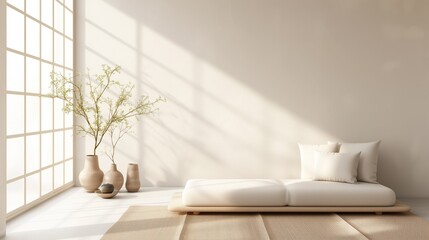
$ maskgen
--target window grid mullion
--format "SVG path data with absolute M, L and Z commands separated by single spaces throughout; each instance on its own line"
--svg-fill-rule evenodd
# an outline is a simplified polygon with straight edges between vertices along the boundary
M 42 195 L 42 144 L 42 132 L 41 134 L 42 126 L 42 105 L 41 101 L 42 101 L 41 97 L 42 87 L 42 71 L 41 67 L 42 63 L 40 60 L 42 57 L 42 27 L 40 24 L 39 29 L 39 97 L 39 134 L 39 185 L 39 199 Z M 41 19 L 37 22 L 41 23 L 42 21 L 42 0 L 39 0 L 39 19 Z
M 18 134 L 10 135 L 6 136 L 7 139 L 16 138 L 20 137 L 36 135 L 38 134 L 53 133 L 60 131 L 71 130 L 74 128 L 72 127 L 66 127 L 68 128 L 63 128 L 48 130 L 33 132 Z
M 73 71 L 73 68 L 68 67 L 60 64 L 58 64 L 53 61 L 46 60 L 30 54 L 27 54 L 17 50 L 9 48 L 7 48 L 7 52 L 8 51 L 21 55 L 25 57 L 30 57 L 34 59 L 39 60 L 44 63 L 50 64 L 54 66 L 61 67 L 62 67 L 68 70 Z
M 44 167 L 42 167 L 38 170 L 37 170 L 30 172 L 26 173 L 23 175 L 7 180 L 7 183 L 10 183 L 27 177 L 36 173 L 40 172 L 40 175 L 42 171 L 48 169 L 52 167 L 53 169 L 53 167 L 62 163 L 64 163 L 73 159 L 73 157 L 69 158 L 68 158 L 56 163 L 51 164 Z
M 52 171 L 51 169 L 52 175 L 52 192 L 54 189 L 54 174 L 55 152 L 55 135 L 53 132 L 52 137 L 52 141 L 53 145 L 52 150 Z M 53 30 L 52 35 L 52 62 L 55 63 L 55 42 L 54 35 L 55 37 L 55 33 Z M 55 103 L 55 99 L 53 99 L 52 104 L 52 129 L 55 129 Z M 52 0 L 52 24 L 54 31 L 55 29 L 55 0 Z M 54 67 L 52 64 L 52 71 L 54 71 Z
M 27 19 L 26 15 L 27 14 L 23 14 L 24 18 L 24 53 L 27 53 Z M 24 94 L 24 133 L 28 132 L 27 131 L 27 96 L 28 95 Z M 27 173 L 27 136 L 24 136 L 24 170 L 25 176 Z M 25 55 L 24 57 L 24 93 L 28 92 L 27 91 L 27 61 Z M 27 188 L 26 179 L 25 177 L 23 181 L 24 183 L 24 204 L 23 204 L 25 207 L 27 200 Z M 26 1 L 28 0 L 24 0 L 24 12 L 26 13 Z
M 63 24 L 63 39 L 62 37 L 63 45 L 63 66 L 65 66 L 65 43 L 65 10 L 65 4 L 62 4 L 63 16 L 63 20 L 62 18 Z M 64 161 L 65 157 L 65 132 L 63 129 L 63 135 L 62 133 L 63 141 L 63 145 L 62 158 Z M 63 174 L 62 184 L 65 184 L 65 163 L 63 163 L 62 168 Z M 62 112 L 63 116 L 63 125 L 62 127 L 64 130 L 65 126 L 65 116 L 66 118 L 64 111 Z M 63 67 L 62 72 L 62 73 L 65 77 L 65 70 Z M 65 103 L 66 102 L 62 101 L 63 105 L 63 107 L 64 109 Z

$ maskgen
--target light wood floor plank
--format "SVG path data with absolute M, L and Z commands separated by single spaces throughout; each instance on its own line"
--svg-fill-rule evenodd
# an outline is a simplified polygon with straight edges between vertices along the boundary
M 340 214 L 341 217 L 352 226 L 369 238 L 375 240 L 401 240 L 405 239 L 420 240 L 425 240 L 429 239 L 429 221 L 426 220 L 411 213 L 383 213 L 383 215 L 359 214 L 355 213 L 353 214 Z
M 310 214 L 303 213 L 299 214 L 274 214 L 263 214 L 262 217 L 265 223 L 266 228 L 271 240 L 295 239 L 304 240 L 311 240 L 315 239 L 322 240 L 330 240 L 334 239 L 339 240 L 366 240 L 367 238 L 347 223 L 336 214 L 316 213 Z
M 225 213 L 221 214 L 213 213 L 206 213 L 198 215 L 188 215 L 182 233 L 181 239 L 186 240 L 217 240 L 221 239 L 240 240 L 268 240 L 269 238 L 262 219 L 259 214 L 231 214 Z
M 124 239 L 128 240 L 135 239 L 151 239 L 149 240 L 165 239 L 174 240 L 179 239 L 184 222 L 185 222 L 186 214 L 178 214 L 167 211 L 165 206 L 153 206 L 149 207 L 137 206 L 131 206 L 123 215 L 107 232 L 102 239 L 105 240 L 115 240 Z

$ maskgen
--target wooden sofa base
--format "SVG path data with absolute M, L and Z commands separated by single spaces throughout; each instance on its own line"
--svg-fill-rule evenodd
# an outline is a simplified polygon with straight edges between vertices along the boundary
M 257 206 L 259 207 L 193 207 L 185 206 L 182 202 L 182 197 L 181 193 L 175 193 L 172 198 L 168 206 L 168 210 L 173 212 L 190 213 L 197 214 L 205 212 L 373 212 L 379 215 L 383 213 L 392 212 L 406 212 L 410 211 L 410 207 L 408 205 L 398 202 L 397 201 L 395 205 L 386 207 L 380 206 L 376 206 L 354 207 L 350 206 L 330 207 L 297 207 L 291 206 L 269 207 Z

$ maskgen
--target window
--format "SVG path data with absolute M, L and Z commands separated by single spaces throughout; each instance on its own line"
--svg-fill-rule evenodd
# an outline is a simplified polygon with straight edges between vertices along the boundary
M 6 159 L 6 178 L 7 217 L 10 218 L 51 196 L 71 186 L 73 181 L 73 114 L 64 114 L 62 110 L 63 102 L 46 96 L 50 91 L 50 72 L 54 70 L 70 76 L 73 72 L 73 0 L 7 0 L 6 13 L 6 110 L 7 114 Z

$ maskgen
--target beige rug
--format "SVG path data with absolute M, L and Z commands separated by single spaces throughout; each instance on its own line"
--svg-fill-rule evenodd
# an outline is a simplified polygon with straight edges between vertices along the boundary
M 298 239 L 302 240 L 309 239 L 380 239 L 384 240 L 407 239 L 429 239 L 429 221 L 409 213 L 384 214 L 379 216 L 374 214 L 367 214 L 303 213 L 265 213 L 261 214 L 253 213 L 203 213 L 195 215 L 180 214 L 168 211 L 165 206 L 131 206 L 123 215 L 107 232 L 102 239 L 125 239 L 129 240 L 136 239 L 165 239 L 169 240 L 184 239 L 190 240 L 229 239 L 261 240 L 270 239 Z

